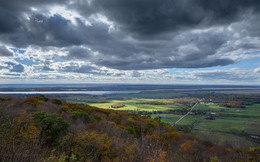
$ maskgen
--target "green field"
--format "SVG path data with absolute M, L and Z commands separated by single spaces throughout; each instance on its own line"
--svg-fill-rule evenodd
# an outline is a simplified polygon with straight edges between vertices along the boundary
M 164 99 L 135 99 L 133 100 L 109 100 L 109 102 L 107 103 L 92 103 L 82 102 L 78 102 L 76 103 L 81 103 L 88 104 L 92 106 L 95 106 L 100 108 L 109 109 L 117 110 L 128 111 L 128 110 L 135 111 L 149 111 L 147 112 L 156 111 L 160 111 L 173 110 L 178 108 L 177 106 L 173 105 L 159 105 L 141 104 L 136 104 L 140 102 L 153 101 L 161 101 Z M 116 103 L 121 103 L 125 105 L 124 107 L 120 108 L 111 108 L 111 104 L 112 105 Z
M 246 148 L 259 145 L 260 144 L 253 143 L 251 139 L 246 137 L 246 134 L 244 137 L 242 136 L 244 133 L 250 135 L 260 135 L 260 104 L 253 104 L 255 105 L 248 106 L 244 109 L 239 109 L 240 110 L 244 112 L 238 114 L 236 111 L 238 109 L 230 108 L 226 108 L 215 105 L 200 105 L 194 109 L 201 109 L 210 110 L 217 113 L 218 117 L 214 120 L 209 120 L 205 119 L 201 116 L 197 115 L 189 115 L 182 120 L 178 125 L 191 125 L 194 120 L 199 120 L 199 124 L 193 129 L 192 133 L 204 139 L 206 139 L 214 143 L 225 144 L 230 144 L 239 148 Z M 167 118 L 161 118 L 162 121 L 168 123 L 172 125 L 174 122 L 178 120 L 180 116 L 169 114 L 159 114 L 169 117 Z M 153 117 L 158 117 L 158 115 L 153 115 Z M 224 112 L 220 112 L 221 109 L 225 111 Z
M 214 112 L 218 115 L 215 120 L 209 120 L 204 118 L 203 115 L 188 115 L 179 122 L 178 125 L 183 126 L 187 126 L 191 125 L 195 120 L 199 123 L 193 128 L 191 133 L 201 138 L 206 139 L 214 143 L 223 144 L 230 144 L 235 146 L 239 148 L 246 148 L 258 145 L 249 138 L 243 135 L 243 134 L 260 136 L 260 104 L 256 104 L 248 106 L 245 108 L 228 108 L 220 106 L 216 104 L 198 104 L 193 110 L 202 110 L 207 112 Z M 180 106 L 170 105 L 163 105 L 141 104 L 137 104 L 141 102 L 154 101 L 164 101 L 165 99 L 138 98 L 136 99 L 118 100 L 107 100 L 106 103 L 88 103 L 87 101 L 83 102 L 81 101 L 76 103 L 87 104 L 101 108 L 125 111 L 141 111 L 154 112 L 151 116 L 153 118 L 161 116 L 165 116 L 167 118 L 161 117 L 160 121 L 173 125 L 180 118 L 184 115 L 172 114 L 162 112 L 167 110 L 181 110 Z M 112 105 L 116 103 L 120 103 L 126 105 L 121 108 L 111 108 L 111 104 Z M 155 112 L 160 110 L 161 114 Z

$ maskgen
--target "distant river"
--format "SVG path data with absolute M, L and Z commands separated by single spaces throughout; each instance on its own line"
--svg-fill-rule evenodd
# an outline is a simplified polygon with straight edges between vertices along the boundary
M 105 91 L 39 91 L 41 90 L 35 91 L 4 91 L 0 92 L 0 94 L 7 94 L 14 95 L 18 94 L 23 95 L 23 94 L 28 95 L 41 94 L 82 94 L 97 95 L 116 94 L 128 94 L 133 93 L 148 92 L 163 91 L 161 92 L 170 91 L 191 91 L 210 90 L 251 90 L 259 90 L 260 88 L 258 87 L 217 87 L 194 87 L 190 88 L 186 87 L 188 88 L 184 88 L 162 89 L 157 89 L 135 90 L 130 90 L 112 91 L 109 90 Z
M 142 91 L 22 91 L 18 92 L 0 92 L 0 94 L 82 94 L 97 95 L 114 94 L 124 94 L 135 93 L 139 93 Z

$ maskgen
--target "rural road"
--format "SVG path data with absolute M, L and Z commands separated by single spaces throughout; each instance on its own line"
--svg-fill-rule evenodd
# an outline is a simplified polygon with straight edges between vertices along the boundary
M 174 125 L 175 125 L 179 122 L 190 113 L 193 109 L 198 103 L 198 101 L 196 104 L 192 106 L 191 110 L 188 112 L 178 120 L 176 121 Z

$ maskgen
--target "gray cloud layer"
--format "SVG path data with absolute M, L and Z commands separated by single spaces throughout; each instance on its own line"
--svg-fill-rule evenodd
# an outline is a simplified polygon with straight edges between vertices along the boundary
M 133 0 L 129 1 L 125 0 L 96 0 L 92 2 L 98 7 L 96 8 L 101 8 L 102 12 L 106 15 L 112 20 L 116 21 L 120 26 L 123 30 L 127 30 L 141 35 L 145 35 L 158 34 L 172 31 L 176 30 L 180 30 L 192 28 L 199 26 L 207 26 L 223 24 L 228 24 L 233 21 L 239 20 L 242 15 L 244 10 L 252 9 L 254 13 L 259 11 L 260 1 L 256 0 L 238 0 L 234 1 L 220 0 L 185 0 L 187 1 L 179 0 L 174 0 L 176 1 L 168 0 L 161 1 L 155 0 Z
M 24 48 L 25 50 L 29 48 L 41 49 L 41 53 L 55 53 L 52 59 L 59 58 L 69 61 L 74 60 L 78 60 L 102 67 L 106 67 L 114 69 L 125 70 L 157 69 L 166 68 L 199 68 L 219 66 L 223 66 L 236 63 L 243 59 L 255 57 L 253 55 L 247 55 L 243 53 L 259 51 L 260 41 L 259 23 L 260 15 L 260 0 L 239 0 L 235 1 L 219 0 L 208 1 L 204 0 L 179 0 L 175 1 L 169 0 L 160 1 L 156 0 L 100 0 L 88 1 L 50 0 L 46 1 L 32 0 L 12 0 L 6 1 L 0 0 L 0 43 L 6 44 L 18 48 Z M 76 12 L 78 16 L 74 17 L 74 22 L 67 16 L 61 13 L 51 14 L 50 9 L 58 6 L 62 6 L 68 11 Z M 93 69 L 86 65 L 85 67 L 81 67 L 69 66 L 59 71 L 68 72 L 87 73 Z M 5 56 L 11 56 L 11 54 L 6 52 L 5 46 L 0 46 L 0 55 Z M 35 57 L 30 57 L 36 61 L 40 57 L 47 62 L 50 57 L 38 56 L 35 49 Z M 44 69 L 51 71 L 49 62 Z M 139 73 L 133 73 L 133 76 L 139 76 Z M 16 71 L 23 68 L 17 66 Z M 90 23 L 90 25 L 86 24 L 86 21 Z M 57 53 L 63 53 L 62 56 Z
M 1 46 L 0 44 L 0 56 L 13 56 L 13 53 L 4 46 Z

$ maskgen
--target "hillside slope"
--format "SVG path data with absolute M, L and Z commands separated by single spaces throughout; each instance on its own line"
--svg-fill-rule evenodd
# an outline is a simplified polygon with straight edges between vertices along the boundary
M 248 151 L 241 150 L 232 148 L 232 146 L 217 146 L 185 133 L 175 131 L 173 127 L 157 120 L 152 119 L 146 116 L 124 112 L 102 109 L 92 106 L 67 103 L 58 99 L 46 98 L 43 96 L 39 96 L 24 99 L 14 98 L 0 98 L 0 161 L 103 161 L 107 162 L 112 161 L 208 161 L 259 161 L 259 148 L 252 148 Z

